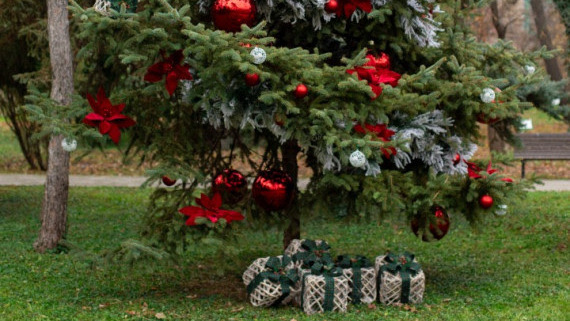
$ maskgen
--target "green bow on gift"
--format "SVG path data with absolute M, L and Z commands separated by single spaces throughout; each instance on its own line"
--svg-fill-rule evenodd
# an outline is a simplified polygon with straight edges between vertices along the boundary
M 308 275 L 319 275 L 324 277 L 325 283 L 325 293 L 323 305 L 323 311 L 332 311 L 334 304 L 335 277 L 338 277 L 343 275 L 342 269 L 334 265 L 332 260 L 328 262 L 324 262 L 320 261 L 316 262 L 311 266 L 310 273 L 306 273 L 303 275 L 302 290 L 302 295 L 305 291 L 305 277 Z
M 137 8 L 138 2 L 138 0 L 109 0 L 112 9 L 120 12 L 121 8 L 121 5 L 124 4 L 126 9 L 126 12 L 131 13 L 135 13 Z
M 282 293 L 280 297 L 271 306 L 278 306 L 290 293 L 290 288 L 300 279 L 295 269 L 286 270 L 286 267 L 292 262 L 290 256 L 284 255 L 281 260 L 277 257 L 270 257 L 264 267 L 269 270 L 259 273 L 247 286 L 248 295 L 252 293 L 263 280 L 268 280 L 274 283 L 278 283 L 281 285 Z
M 352 269 L 353 273 L 352 276 L 352 280 L 353 288 L 351 294 L 351 299 L 354 304 L 358 304 L 360 303 L 362 284 L 362 273 L 361 269 L 364 268 L 371 267 L 372 265 L 370 261 L 364 256 L 359 255 L 352 257 L 349 255 L 341 255 L 337 257 L 337 266 L 344 269 Z
M 401 303 L 409 303 L 409 298 L 411 283 L 411 277 L 417 275 L 421 270 L 420 264 L 414 261 L 415 256 L 405 251 L 404 254 L 396 255 L 389 253 L 384 259 L 387 263 L 380 268 L 378 276 L 378 291 L 380 290 L 381 278 L 382 272 L 386 271 L 394 275 L 400 274 L 402 280 Z
M 301 268 L 310 268 L 316 262 L 324 261 L 325 263 L 332 262 L 332 258 L 328 252 L 330 250 L 330 246 L 324 241 L 321 241 L 319 245 L 313 240 L 306 240 L 301 243 L 301 248 L 305 250 L 304 252 L 298 252 L 293 255 L 293 261 L 297 262 L 300 261 L 303 263 Z

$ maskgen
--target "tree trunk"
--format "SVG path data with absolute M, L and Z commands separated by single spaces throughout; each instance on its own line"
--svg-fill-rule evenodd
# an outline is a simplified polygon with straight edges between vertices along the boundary
M 300 213 L 298 203 L 298 196 L 299 192 L 297 187 L 298 177 L 298 172 L 297 155 L 300 150 L 296 140 L 288 141 L 281 147 L 284 171 L 288 173 L 292 179 L 295 187 L 295 196 L 293 201 L 287 212 L 287 215 L 289 219 L 289 225 L 284 232 L 284 236 L 283 240 L 284 248 L 288 246 L 292 239 L 300 239 Z
M 547 27 L 548 21 L 545 16 L 543 0 L 530 0 L 531 6 L 534 13 L 534 18 L 538 36 L 541 45 L 546 46 L 549 51 L 555 49 L 549 32 Z M 562 72 L 556 56 L 551 59 L 545 59 L 546 70 L 554 81 L 558 81 L 563 79 Z
M 64 151 L 60 144 L 64 136 L 58 135 L 50 137 L 47 176 L 41 218 L 42 224 L 38 238 L 34 244 L 35 250 L 42 253 L 49 249 L 54 249 L 66 232 L 67 214 L 66 209 L 67 205 L 69 181 L 69 153 Z M 67 0 L 47 0 L 48 8 L 48 30 L 52 79 L 51 98 L 59 104 L 68 105 L 71 101 L 73 90 L 73 75 L 72 56 L 69 32 L 69 25 L 67 5 Z

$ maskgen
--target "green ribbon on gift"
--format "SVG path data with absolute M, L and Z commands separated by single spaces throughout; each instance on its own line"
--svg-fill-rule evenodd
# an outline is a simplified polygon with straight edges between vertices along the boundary
M 387 263 L 380 268 L 378 275 L 378 291 L 380 291 L 381 277 L 383 272 L 385 271 L 394 275 L 400 274 L 402 281 L 402 288 L 400 302 L 403 303 L 409 303 L 409 298 L 411 286 L 411 277 L 417 275 L 421 270 L 420 264 L 414 261 L 415 256 L 405 251 L 404 254 L 396 255 L 389 253 L 384 259 Z
M 278 283 L 281 285 L 282 293 L 280 297 L 271 306 L 278 306 L 288 295 L 289 297 L 291 287 L 300 279 L 295 269 L 286 270 L 286 267 L 292 262 L 290 256 L 284 255 L 281 260 L 277 257 L 270 257 L 264 267 L 269 270 L 259 273 L 247 286 L 247 293 L 251 294 L 263 280 L 268 280 L 274 283 Z
M 303 306 L 304 295 L 305 289 L 305 279 L 307 275 L 319 275 L 324 277 L 325 283 L 325 293 L 323 305 L 323 311 L 332 311 L 334 304 L 335 277 L 338 277 L 343 275 L 341 268 L 334 265 L 332 261 L 324 264 L 320 261 L 314 263 L 311 267 L 310 272 L 303 275 L 302 288 L 302 301 L 301 305 Z
M 138 0 L 108 0 L 111 4 L 112 9 L 120 12 L 121 9 L 121 5 L 125 4 L 126 12 L 131 13 L 135 13 L 137 8 L 138 2 Z
M 349 255 L 341 255 L 337 257 L 337 266 L 344 269 L 352 269 L 352 282 L 353 286 L 351 294 L 352 303 L 357 304 L 361 303 L 362 277 L 362 268 L 366 268 L 372 266 L 371 262 L 364 256 L 359 255 L 352 257 Z
M 330 246 L 324 241 L 321 241 L 319 245 L 313 240 L 304 240 L 301 245 L 301 247 L 305 252 L 298 252 L 293 255 L 293 261 L 297 262 L 302 261 L 302 268 L 309 269 L 316 262 L 323 262 L 327 263 L 332 262 L 332 258 L 328 252 L 330 250 Z

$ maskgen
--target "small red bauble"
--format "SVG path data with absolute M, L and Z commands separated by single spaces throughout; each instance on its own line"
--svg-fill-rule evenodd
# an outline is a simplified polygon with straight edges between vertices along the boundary
M 299 84 L 295 89 L 295 97 L 299 99 L 306 97 L 308 93 L 308 89 L 306 85 L 302 84 Z
M 335 13 L 338 7 L 338 2 L 335 0 L 331 0 L 325 4 L 324 8 L 327 13 Z
M 460 163 L 461 159 L 461 157 L 459 153 L 456 153 L 454 156 L 453 161 L 453 165 L 456 166 Z
M 260 83 L 260 78 L 258 74 L 256 73 L 248 73 L 250 74 L 246 74 L 245 79 L 246 84 L 251 87 L 255 86 Z
M 232 205 L 237 203 L 243 199 L 247 192 L 247 181 L 244 175 L 236 170 L 230 169 L 226 169 L 212 179 L 212 194 L 219 193 L 222 197 L 223 203 Z
M 275 114 L 274 116 L 274 120 L 275 124 L 281 127 L 285 124 L 285 119 L 287 118 L 283 115 L 279 114 Z
M 259 173 L 252 186 L 252 196 L 257 205 L 267 211 L 279 211 L 287 208 L 293 199 L 295 194 L 295 187 L 291 178 L 287 173 L 279 170 L 266 170 Z
M 162 181 L 164 185 L 169 186 L 171 186 L 175 184 L 177 180 L 174 180 L 165 175 L 165 176 L 162 177 Z
M 236 32 L 241 31 L 241 25 L 245 24 L 250 27 L 254 25 L 256 21 L 256 9 L 254 0 L 216 0 L 212 6 L 211 13 L 215 27 L 228 32 Z
M 482 195 L 479 200 L 479 203 L 482 208 L 487 209 L 491 207 L 492 207 L 494 201 L 492 197 L 491 196 L 486 194 L 487 195 Z
M 443 238 L 447 233 L 449 229 L 450 223 L 449 217 L 442 207 L 436 206 L 433 211 L 434 215 L 434 219 L 430 219 L 430 223 L 428 228 L 431 234 L 434 239 L 439 240 Z M 411 222 L 411 226 L 412 230 L 416 236 L 419 236 L 419 222 L 418 218 L 414 218 Z M 429 238 L 422 232 L 422 240 L 425 242 L 429 242 Z

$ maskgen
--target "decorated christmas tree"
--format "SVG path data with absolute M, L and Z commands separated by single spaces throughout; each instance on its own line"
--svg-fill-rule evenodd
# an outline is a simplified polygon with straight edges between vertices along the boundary
M 504 41 L 491 45 L 477 42 L 462 23 L 472 9 L 470 2 L 417 0 L 160 0 L 138 1 L 97 0 L 94 7 L 84 8 L 71 0 L 75 28 L 78 94 L 71 107 L 58 111 L 37 93 L 29 107 L 49 131 L 67 136 L 65 148 L 72 150 L 75 142 L 92 146 L 108 141 L 127 141 L 127 152 L 139 153 L 156 165 L 149 173 L 149 183 L 164 182 L 153 194 L 142 232 L 150 244 L 179 254 L 192 239 L 223 237 L 247 225 L 283 227 L 285 245 L 300 235 L 302 221 L 318 216 L 348 220 L 377 220 L 388 214 L 408 217 L 413 231 L 426 241 L 443 238 L 452 224 L 450 217 L 462 215 L 472 222 L 504 211 L 508 203 L 522 195 L 522 185 L 500 175 L 491 163 L 471 163 L 479 133 L 479 122 L 495 126 L 506 139 L 512 139 L 523 110 L 533 105 L 519 100 L 518 89 L 539 84 L 545 76 L 536 66 L 537 59 L 550 55 L 544 51 L 523 54 Z

